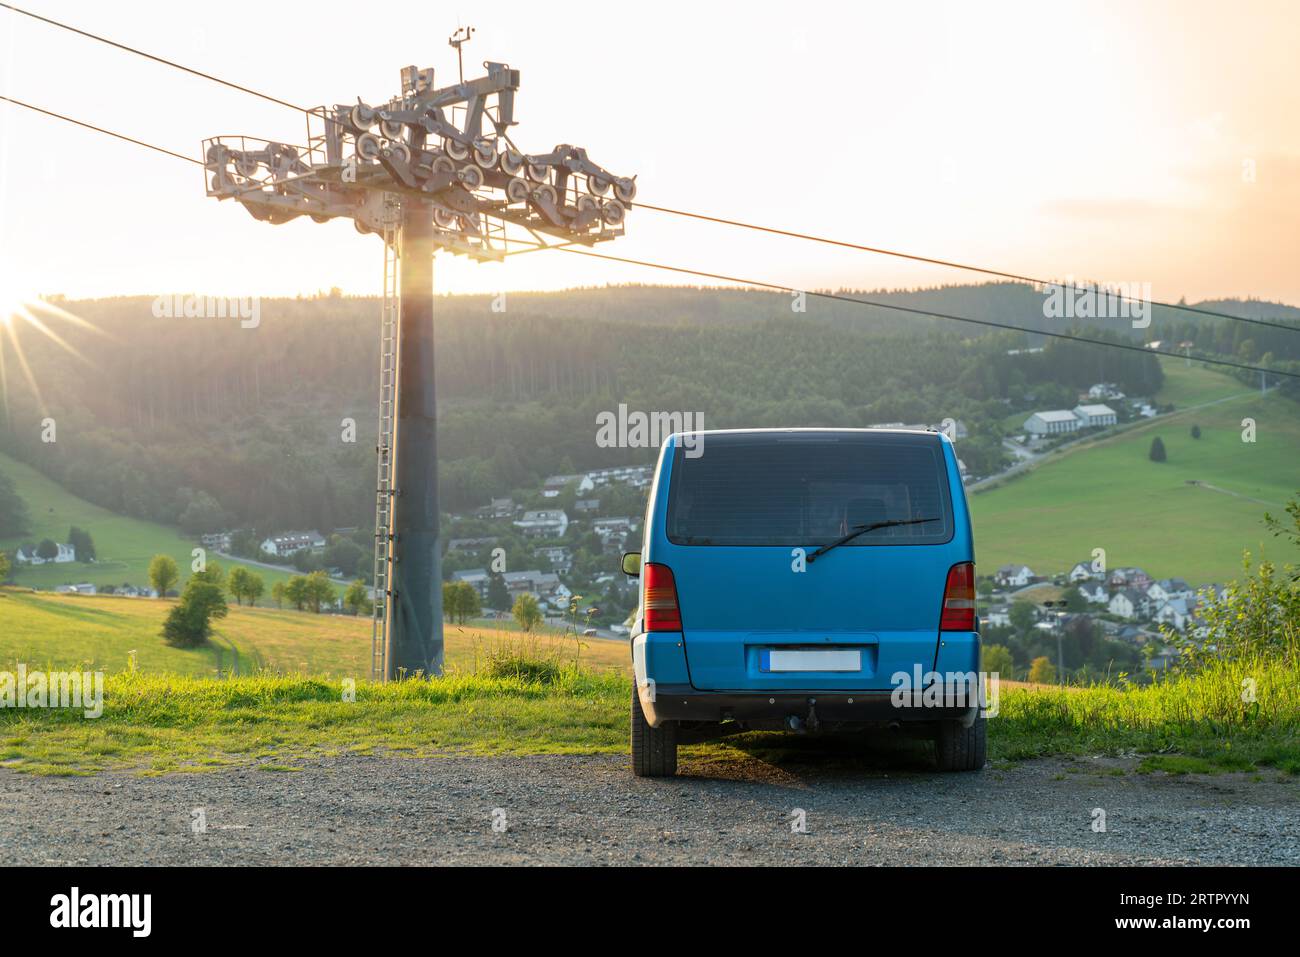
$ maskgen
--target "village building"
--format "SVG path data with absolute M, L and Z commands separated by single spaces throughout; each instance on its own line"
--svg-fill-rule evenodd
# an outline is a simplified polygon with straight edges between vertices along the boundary
M 287 558 L 305 549 L 315 553 L 321 552 L 326 548 L 327 541 L 318 531 L 290 531 L 269 537 L 260 543 L 260 550 L 267 555 L 280 558 Z
M 569 521 L 567 514 L 562 510 L 535 510 L 525 511 L 521 519 L 512 522 L 526 537 L 535 538 L 562 538 L 568 529 Z
M 1095 428 L 1111 426 L 1117 424 L 1117 413 L 1107 405 L 1101 404 L 1087 404 L 1074 407 L 1073 413 L 1080 421 L 1080 428 Z

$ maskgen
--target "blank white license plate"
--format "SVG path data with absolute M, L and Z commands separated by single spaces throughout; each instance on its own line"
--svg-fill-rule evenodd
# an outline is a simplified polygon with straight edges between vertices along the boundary
M 857 672 L 861 670 L 861 651 L 857 649 L 800 649 L 798 650 L 771 650 L 764 653 L 763 671 L 770 672 Z

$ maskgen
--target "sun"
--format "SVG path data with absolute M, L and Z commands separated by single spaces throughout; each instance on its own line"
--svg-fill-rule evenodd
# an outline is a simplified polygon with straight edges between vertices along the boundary
M 27 301 L 32 298 L 17 286 L 6 272 L 0 271 L 0 325 L 10 326 Z
M 89 365 L 91 361 L 51 326 L 58 323 L 105 337 L 103 331 L 53 302 L 40 298 L 14 281 L 11 273 L 0 271 L 0 400 L 6 420 L 9 414 L 9 384 L 11 363 L 41 410 L 45 413 L 45 405 L 38 383 L 27 360 L 20 331 L 37 333 L 51 340 L 62 350 Z

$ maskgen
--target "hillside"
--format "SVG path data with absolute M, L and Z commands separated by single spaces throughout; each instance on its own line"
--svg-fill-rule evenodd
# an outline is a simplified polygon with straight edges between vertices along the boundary
M 203 676 L 231 673 L 252 674 L 263 669 L 280 674 L 369 677 L 372 626 L 370 619 L 232 606 L 228 617 L 214 622 L 215 638 L 211 648 L 191 650 L 175 649 L 164 644 L 159 634 L 164 616 L 175 601 L 102 596 L 55 595 L 0 588 L 0 671 L 23 661 L 31 668 L 125 670 L 133 654 L 137 671 Z M 476 654 L 495 642 L 520 641 L 519 633 L 471 624 L 446 627 L 446 658 L 449 669 L 472 670 Z M 599 669 L 625 669 L 630 661 L 625 643 L 586 638 L 581 660 Z M 571 661 L 575 648 L 571 639 L 560 643 Z M 544 646 L 557 639 L 541 638 Z
M 1179 576 L 1194 584 L 1226 581 L 1240 574 L 1243 548 L 1277 561 L 1300 561 L 1300 554 L 1267 535 L 1260 521 L 1265 510 L 1280 514 L 1285 502 L 1300 489 L 1300 404 L 1274 393 L 1264 396 L 1219 373 L 1169 360 L 1166 364 L 1166 384 L 1157 399 L 1182 409 L 1119 434 L 1066 449 L 1031 472 L 971 497 L 979 564 L 988 572 L 1007 562 L 1024 562 L 1041 575 L 1065 571 L 1078 561 L 1090 559 L 1093 548 L 1106 548 L 1108 566 L 1138 565 L 1157 577 Z M 1150 462 L 1148 454 L 1153 437 L 1160 436 L 1169 456 L 1165 463 Z M 1243 443 L 1241 421 L 1249 416 L 1257 422 L 1257 442 Z M 1192 424 L 1200 425 L 1201 439 L 1190 437 Z
M 1257 550 L 1266 537 L 1259 520 L 1266 509 L 1277 512 L 1300 485 L 1300 404 L 1275 393 L 1262 397 L 1231 376 L 1199 366 L 1164 360 L 1164 383 L 1156 399 L 1184 410 L 1207 403 L 1222 403 L 1144 423 L 1119 437 L 1090 442 L 1053 456 L 1031 474 L 971 496 L 981 567 L 989 570 L 1008 562 L 1025 562 L 1042 574 L 1062 571 L 1104 546 L 1111 565 L 1140 565 L 1158 576 L 1180 576 L 1194 582 L 1225 581 L 1238 575 L 1242 548 Z M 24 464 L 0 453 L 0 471 L 12 477 L 32 516 L 32 533 L 0 541 L 0 548 L 12 549 L 25 540 L 64 539 L 71 524 L 90 530 L 100 555 L 97 563 L 20 568 L 19 584 L 45 589 L 71 582 L 146 584 L 148 560 L 156 553 L 171 554 L 186 575 L 194 542 L 173 527 L 113 513 L 79 498 Z M 1248 415 L 1258 420 L 1258 441 L 1251 446 L 1240 442 L 1240 420 Z M 1146 459 L 1152 436 L 1160 435 L 1170 454 L 1161 466 Z M 1286 555 L 1277 541 L 1265 541 L 1268 556 L 1300 561 L 1300 555 Z M 269 585 L 287 574 L 257 568 Z M 1188 434 L 1193 423 L 1201 426 L 1202 439 L 1193 441 Z
M 435 322 L 442 505 L 450 511 L 467 511 L 494 497 L 534 488 L 546 474 L 651 461 L 648 449 L 603 447 L 594 442 L 594 416 L 624 403 L 631 409 L 694 412 L 710 427 L 773 425 L 853 426 L 885 421 L 931 422 L 960 418 L 972 432 L 963 458 L 977 475 L 997 471 L 1001 420 L 1012 408 L 1056 407 L 1095 381 L 1117 382 L 1130 394 L 1147 395 L 1159 386 L 1158 365 L 1151 356 L 871 308 L 810 298 L 807 313 L 794 312 L 790 297 L 772 292 L 629 286 L 544 294 L 511 293 L 506 312 L 494 312 L 486 296 L 441 297 Z M 59 482 L 66 490 L 112 511 L 192 531 L 231 527 L 259 529 L 365 527 L 373 514 L 373 450 L 377 377 L 376 303 L 372 298 L 324 297 L 262 300 L 258 328 L 242 330 L 234 320 L 154 318 L 147 296 L 62 303 L 88 325 L 59 324 L 60 337 L 94 362 L 84 362 L 30 327 L 13 330 L 41 394 L 26 395 L 20 370 L 11 363 L 8 429 L 0 424 L 0 450 Z M 1300 339 L 1288 332 L 1199 317 L 1176 320 L 1160 309 L 1147 331 L 1091 321 L 1077 331 L 1105 338 L 1190 340 L 1208 352 L 1274 362 L 1300 361 Z M 867 292 L 871 299 L 987 320 L 1067 332 L 1060 320 L 1044 320 L 1042 295 L 1020 283 Z M 42 443 L 39 424 L 47 413 L 58 421 L 58 443 Z M 1250 309 L 1283 311 L 1258 302 Z
M 97 561 L 89 564 L 71 563 L 36 566 L 16 565 L 13 573 L 18 584 L 47 590 L 61 584 L 87 582 L 99 585 L 148 585 L 147 565 L 155 554 L 168 554 L 176 560 L 183 582 L 188 576 L 196 541 L 165 525 L 117 514 L 77 497 L 32 468 L 0 452 L 0 472 L 13 479 L 17 492 L 26 504 L 31 522 L 29 533 L 0 540 L 0 550 L 12 551 L 25 542 L 46 538 L 65 543 L 71 525 L 90 531 L 96 547 Z M 249 566 L 266 581 L 268 595 L 272 583 L 289 578 L 288 574 L 264 568 Z M 228 568 L 237 563 L 220 557 L 217 561 Z

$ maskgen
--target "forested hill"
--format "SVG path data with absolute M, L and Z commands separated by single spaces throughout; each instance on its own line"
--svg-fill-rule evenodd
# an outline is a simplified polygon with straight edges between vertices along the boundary
M 442 297 L 436 308 L 443 500 L 451 509 L 467 508 L 560 471 L 652 460 L 651 449 L 602 449 L 595 444 L 595 415 L 624 403 L 632 410 L 698 412 L 706 427 L 783 425 L 860 426 L 883 421 L 934 422 L 961 417 L 974 432 L 961 454 L 977 472 L 998 457 L 1002 420 L 1028 403 L 1050 407 L 1073 406 L 1078 389 L 1098 381 L 1114 381 L 1131 394 L 1151 394 L 1159 384 L 1159 366 L 1150 355 L 1047 340 L 1046 352 L 1026 354 L 1027 335 L 809 298 L 807 313 L 793 312 L 788 294 L 636 286 L 508 296 L 504 312 L 493 311 L 490 297 Z M 0 446 L 77 493 L 114 511 L 197 528 L 231 524 L 271 527 L 365 525 L 370 519 L 377 376 L 377 303 L 373 298 L 323 297 L 261 301 L 259 326 L 241 329 L 239 319 L 157 318 L 147 296 L 60 304 L 92 328 L 49 319 L 49 325 L 81 358 L 29 326 L 16 326 L 35 390 L 10 349 L 6 354 L 10 430 L 0 433 Z M 1025 286 L 995 285 L 867 294 L 873 298 L 1015 324 L 1043 323 L 1042 296 Z M 1258 356 L 1274 347 L 1266 329 L 1192 317 L 1168 328 L 1180 337 L 1198 336 L 1217 352 Z M 57 442 L 42 443 L 39 422 L 47 413 L 57 420 Z M 343 441 L 347 418 L 357 422 L 356 442 Z M 1095 324 L 1075 331 L 1107 337 Z M 1160 318 L 1145 335 L 1164 334 Z

